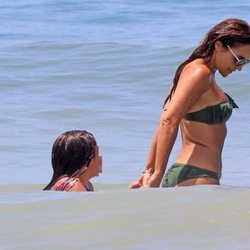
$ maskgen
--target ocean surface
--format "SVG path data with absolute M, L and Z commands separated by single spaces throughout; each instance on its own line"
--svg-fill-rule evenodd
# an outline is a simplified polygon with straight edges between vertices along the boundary
M 249 156 L 250 148 L 250 65 L 226 78 L 216 75 L 221 88 L 233 97 L 240 108 L 235 110 L 228 124 L 228 133 L 223 152 L 223 173 L 220 186 L 208 186 L 162 189 L 138 190 L 128 190 L 127 185 L 136 179 L 144 167 L 151 141 L 158 123 L 164 101 L 171 85 L 173 76 L 178 65 L 187 58 L 210 28 L 224 19 L 231 17 L 243 18 L 250 23 L 250 1 L 214 0 L 209 1 L 187 0 L 174 1 L 166 0 L 112 0 L 108 1 L 92 0 L 12 0 L 6 1 L 0 0 L 0 188 L 0 249 L 105 249 L 228 249 L 250 249 L 250 180 Z M 97 192 L 87 193 L 43 192 L 41 190 L 50 180 L 52 173 L 50 157 L 53 142 L 62 132 L 74 129 L 85 129 L 95 134 L 103 160 L 103 174 L 92 180 Z M 173 163 L 180 147 L 180 139 L 178 136 L 168 164 Z

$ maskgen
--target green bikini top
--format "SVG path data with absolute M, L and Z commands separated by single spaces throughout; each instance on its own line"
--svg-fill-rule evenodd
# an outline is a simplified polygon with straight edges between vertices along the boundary
M 233 108 L 238 108 L 238 107 L 234 101 L 230 96 L 225 93 L 228 98 L 228 100 L 218 104 L 209 106 L 205 108 L 195 112 L 194 112 L 189 113 L 183 118 L 190 121 L 194 121 L 209 124 L 216 124 L 225 123 L 230 117 L 232 113 Z

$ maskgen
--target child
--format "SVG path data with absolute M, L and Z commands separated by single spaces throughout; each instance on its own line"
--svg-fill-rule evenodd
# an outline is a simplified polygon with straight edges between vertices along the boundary
M 57 138 L 53 145 L 51 159 L 52 160 L 53 174 L 52 178 L 50 182 L 43 190 L 71 191 L 94 191 L 93 186 L 89 180 L 94 177 L 99 175 L 102 171 L 102 159 L 99 155 L 99 149 L 96 142 L 95 137 L 90 133 L 84 130 L 72 130 L 64 133 Z

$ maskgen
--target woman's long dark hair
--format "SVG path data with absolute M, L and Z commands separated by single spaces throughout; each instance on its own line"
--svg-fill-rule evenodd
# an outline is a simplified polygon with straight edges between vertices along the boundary
M 50 182 L 43 190 L 49 190 L 53 185 L 55 181 L 64 176 L 68 176 L 69 177 L 74 175 L 84 166 L 88 166 L 90 162 L 94 157 L 95 153 L 95 146 L 97 145 L 95 137 L 90 133 L 84 130 L 71 130 L 73 131 L 68 131 L 59 136 L 55 141 L 52 148 L 51 160 L 53 169 L 53 174 L 52 178 Z
M 200 44 L 193 52 L 188 59 L 181 64 L 177 69 L 173 80 L 173 84 L 169 94 L 165 102 L 165 103 L 170 99 L 172 95 L 175 91 L 182 71 L 187 64 L 194 60 L 200 58 L 205 58 L 208 62 L 211 58 L 215 47 L 215 41 L 220 41 L 224 46 L 228 45 L 233 48 L 237 44 L 250 44 L 250 28 L 249 24 L 245 21 L 240 19 L 233 18 L 227 19 L 221 22 L 212 28 L 206 35 L 204 39 Z

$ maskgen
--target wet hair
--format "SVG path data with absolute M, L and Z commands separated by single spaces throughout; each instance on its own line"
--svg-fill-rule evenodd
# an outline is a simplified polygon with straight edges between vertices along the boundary
M 89 167 L 88 166 L 95 155 L 95 146 L 97 145 L 95 137 L 90 133 L 85 130 L 71 130 L 73 131 L 68 131 L 60 135 L 55 141 L 52 148 L 51 160 L 53 171 L 53 175 L 50 183 L 43 189 L 46 190 L 50 189 L 53 185 L 55 181 L 64 176 L 70 177 L 77 174 L 83 166 Z
M 203 58 L 210 61 L 214 51 L 216 41 L 220 41 L 225 48 L 228 44 L 231 47 L 237 46 L 239 44 L 250 44 L 250 26 L 246 21 L 239 19 L 234 18 L 230 18 L 223 21 L 218 24 L 211 29 L 206 35 L 200 44 L 193 52 L 188 59 L 183 62 L 177 69 L 173 80 L 173 84 L 169 94 L 165 102 L 165 103 L 170 99 L 172 95 L 175 91 L 182 71 L 187 64 L 194 60 L 199 58 Z

